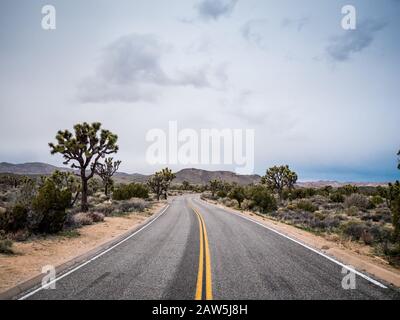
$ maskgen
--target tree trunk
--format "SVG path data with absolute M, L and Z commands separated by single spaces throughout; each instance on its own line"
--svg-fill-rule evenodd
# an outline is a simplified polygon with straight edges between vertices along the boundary
M 108 185 L 109 184 L 105 183 L 105 195 L 108 196 Z
M 78 191 L 75 196 L 71 204 L 71 206 L 72 208 L 75 204 L 79 196 L 80 192 L 81 191 Z
M 81 176 L 82 182 L 82 192 L 81 207 L 81 211 L 83 212 L 87 212 L 88 210 L 87 193 L 88 195 L 88 181 L 85 176 Z

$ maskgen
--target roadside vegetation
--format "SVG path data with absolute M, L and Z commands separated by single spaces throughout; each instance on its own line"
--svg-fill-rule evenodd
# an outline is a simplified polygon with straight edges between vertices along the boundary
M 229 183 L 219 180 L 210 181 L 206 191 L 202 193 L 202 198 L 206 200 L 212 200 L 225 206 L 248 211 L 286 223 L 317 234 L 334 234 L 343 240 L 359 242 L 373 248 L 374 254 L 382 257 L 395 266 L 400 267 L 400 183 L 397 181 L 386 186 L 370 187 L 359 187 L 352 185 L 346 185 L 336 188 L 329 186 L 318 188 L 306 188 L 296 186 L 297 174 L 287 166 L 281 166 L 268 169 L 260 184 L 244 186 Z
M 105 217 L 118 216 L 134 213 L 146 215 L 155 202 L 161 198 L 167 199 L 171 184 L 175 176 L 170 169 L 166 168 L 159 172 L 155 173 L 148 183 L 115 184 L 113 177 L 122 161 L 115 161 L 110 155 L 118 152 L 117 136 L 108 130 L 102 129 L 100 123 L 85 123 L 75 125 L 73 134 L 67 130 L 58 132 L 56 136 L 57 144 L 50 143 L 50 152 L 54 154 L 58 153 L 63 156 L 65 165 L 70 165 L 71 171 L 56 171 L 47 176 L 27 176 L 11 174 L 0 174 L 0 254 L 13 254 L 13 242 L 27 240 L 54 234 L 69 238 L 78 237 L 80 227 L 104 221 Z

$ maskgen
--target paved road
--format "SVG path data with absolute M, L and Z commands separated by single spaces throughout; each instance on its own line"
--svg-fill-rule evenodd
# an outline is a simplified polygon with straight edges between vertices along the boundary
M 126 241 L 95 260 L 57 281 L 55 290 L 40 290 L 26 299 L 197 299 L 390 299 L 399 298 L 398 292 L 390 288 L 384 289 L 357 275 L 356 280 L 356 290 L 346 290 L 342 289 L 342 267 L 322 256 L 294 242 L 259 225 L 224 210 L 203 202 L 196 196 L 184 196 L 173 199 L 166 211 L 149 225 Z

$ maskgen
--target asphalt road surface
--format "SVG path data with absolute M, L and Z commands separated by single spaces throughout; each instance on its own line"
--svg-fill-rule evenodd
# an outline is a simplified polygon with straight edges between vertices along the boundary
M 55 289 L 40 289 L 30 292 L 19 298 L 28 299 L 219 299 L 399 299 L 398 289 L 382 287 L 372 279 L 355 274 L 355 289 L 344 289 L 342 285 L 344 275 L 342 266 L 297 243 L 259 225 L 200 200 L 198 196 L 188 195 L 174 198 L 167 209 L 147 226 L 122 243 L 94 260 L 89 262 L 57 280 Z

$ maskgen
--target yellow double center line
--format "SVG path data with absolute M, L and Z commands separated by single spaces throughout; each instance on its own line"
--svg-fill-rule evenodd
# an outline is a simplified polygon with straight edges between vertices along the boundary
M 203 219 L 201 215 L 195 208 L 191 207 L 196 214 L 199 222 L 200 246 L 199 259 L 199 263 L 197 279 L 196 287 L 195 300 L 202 300 L 203 286 L 204 264 L 205 259 L 205 296 L 206 300 L 213 300 L 212 291 L 212 281 L 211 270 L 210 253 L 207 234 L 206 226 Z

